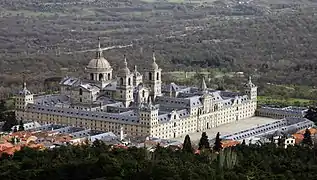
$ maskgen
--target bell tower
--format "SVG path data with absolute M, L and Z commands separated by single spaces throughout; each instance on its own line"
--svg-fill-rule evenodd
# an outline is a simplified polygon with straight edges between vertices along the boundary
M 125 107 L 129 107 L 130 103 L 133 102 L 133 73 L 131 73 L 127 65 L 126 55 L 125 57 L 124 55 L 124 65 L 119 71 L 117 77 L 117 78 L 116 99 L 122 101 Z
M 159 68 L 156 62 L 156 59 L 155 54 L 153 51 L 152 60 L 152 61 L 150 65 L 146 70 L 145 73 L 145 77 L 144 82 L 146 85 L 150 90 L 150 95 L 153 99 L 154 101 L 157 96 L 161 96 L 162 95 L 161 88 L 161 73 L 162 69 Z

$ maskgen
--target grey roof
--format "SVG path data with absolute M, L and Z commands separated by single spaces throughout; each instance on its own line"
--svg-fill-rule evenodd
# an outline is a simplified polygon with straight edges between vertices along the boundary
M 25 86 L 23 89 L 19 91 L 19 95 L 25 95 L 23 96 L 27 95 L 31 95 L 32 94 Z
M 114 91 L 115 91 L 117 86 L 117 82 L 115 81 L 114 81 L 110 83 L 103 88 L 103 90 Z
M 93 84 L 87 83 L 83 84 L 81 84 L 78 86 L 88 91 L 92 92 L 96 92 L 100 90 L 101 89 Z
M 139 122 L 139 121 L 138 117 L 122 115 L 117 113 L 111 113 L 96 111 L 87 111 L 78 109 L 68 108 L 63 108 L 51 106 L 45 106 L 33 104 L 28 104 L 27 107 L 28 111 L 32 112 L 36 112 L 47 113 L 55 115 L 61 115 L 71 117 L 83 118 L 84 117 L 85 119 L 98 120 L 102 121 L 104 120 L 116 122 L 121 122 L 124 124 L 134 124 Z
M 275 122 L 269 123 L 263 125 L 248 129 L 238 132 L 221 137 L 223 139 L 228 139 L 237 140 L 244 139 L 252 137 L 258 137 L 265 136 L 269 134 L 273 135 L 277 131 L 283 132 L 284 133 L 297 131 L 302 129 L 305 128 L 313 126 L 314 124 L 313 122 L 305 118 L 296 118 L 290 117 L 292 118 L 285 118 Z
M 80 84 L 81 82 L 82 81 L 78 78 L 70 77 L 66 77 L 62 79 L 60 83 L 61 85 L 70 86 L 76 86 Z
M 34 99 L 34 103 L 38 105 L 53 106 L 57 105 L 59 103 L 65 103 L 69 102 L 69 97 L 68 97 L 64 95 L 46 95 L 42 96 L 38 96 L 35 98 Z

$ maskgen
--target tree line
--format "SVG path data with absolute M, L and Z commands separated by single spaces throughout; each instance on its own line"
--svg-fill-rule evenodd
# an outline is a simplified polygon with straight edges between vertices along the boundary
M 243 143 L 235 147 L 227 148 L 222 150 L 219 135 L 218 133 L 212 149 L 210 146 L 207 135 L 203 133 L 199 144 L 200 154 L 195 154 L 191 145 L 189 136 L 185 137 L 183 149 L 179 150 L 175 150 L 171 148 L 162 148 L 159 144 L 154 152 L 147 151 L 146 148 L 137 148 L 133 147 L 126 149 L 117 149 L 110 146 L 106 145 L 101 141 L 97 140 L 90 145 L 72 146 L 63 146 L 58 148 L 41 151 L 25 148 L 11 156 L 2 153 L 0 160 L 0 178 L 8 180 L 26 180 L 30 179 L 35 180 L 44 178 L 48 180 L 90 180 L 94 179 L 121 180 L 145 179 L 160 180 L 198 180 L 209 179 L 220 180 L 224 179 L 237 180 L 243 180 L 256 179 L 260 180 L 277 179 L 285 180 L 306 179 L 317 179 L 317 148 L 311 144 L 304 146 L 296 146 L 285 149 L 273 143 L 258 145 L 250 145 L 248 146 Z

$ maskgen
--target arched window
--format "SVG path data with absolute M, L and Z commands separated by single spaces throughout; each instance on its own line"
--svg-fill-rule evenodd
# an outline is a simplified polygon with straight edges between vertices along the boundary
M 174 119 L 178 118 L 176 117 L 178 116 L 174 115 Z
M 157 72 L 157 76 L 156 79 L 159 80 L 159 72 Z
M 109 72 L 108 75 L 108 80 L 110 80 L 111 76 Z
M 149 72 L 149 80 L 152 80 L 152 74 L 153 73 Z
M 79 89 L 79 95 L 82 95 L 83 93 L 82 89 Z
M 123 78 L 120 78 L 120 85 L 123 85 Z
M 102 81 L 103 79 L 103 74 L 100 73 L 99 76 L 99 81 Z
M 90 75 L 90 79 L 93 80 L 94 80 L 94 74 L 92 72 Z
M 145 91 L 143 89 L 142 93 L 142 97 L 145 97 Z
M 131 83 L 131 78 L 128 78 L 128 84 L 130 87 Z

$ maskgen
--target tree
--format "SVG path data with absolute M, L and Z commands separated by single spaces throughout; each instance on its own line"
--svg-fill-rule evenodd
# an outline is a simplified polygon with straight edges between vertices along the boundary
M 303 145 L 312 146 L 312 142 L 311 133 L 309 130 L 310 129 L 306 129 L 305 134 L 304 132 L 304 137 L 302 143 Z
M 199 150 L 204 149 L 210 149 L 210 145 L 208 139 L 208 137 L 205 131 L 204 133 L 203 131 L 202 136 L 199 143 L 199 149 L 198 147 Z
M 24 130 L 24 125 L 22 120 L 21 119 L 19 123 L 19 127 L 18 131 L 24 131 L 25 129 Z
M 18 130 L 17 131 L 17 126 L 14 126 L 13 131 L 13 132 L 17 132 Z
M 191 143 L 191 141 L 189 135 L 186 135 L 184 140 L 183 147 L 183 151 L 186 152 L 193 153 L 193 149 Z
M 222 145 L 220 137 L 220 133 L 218 132 L 216 136 L 216 137 L 213 149 L 216 151 L 220 151 L 222 149 Z
M 242 145 L 246 145 L 245 139 L 243 139 L 242 144 Z

